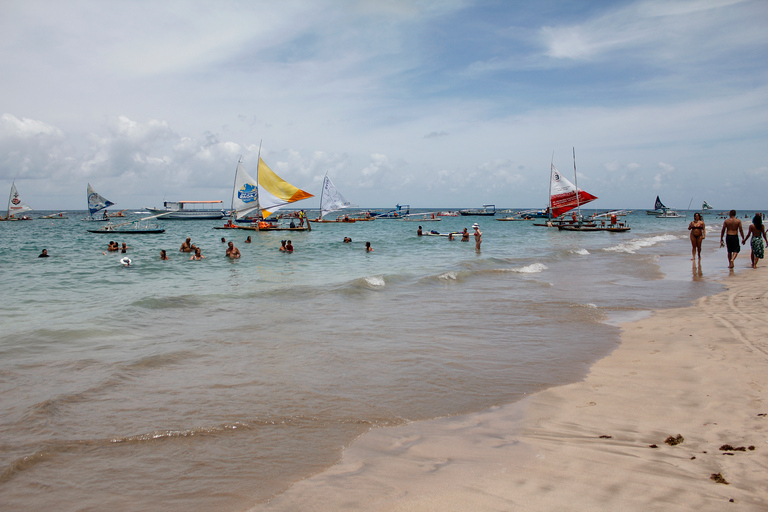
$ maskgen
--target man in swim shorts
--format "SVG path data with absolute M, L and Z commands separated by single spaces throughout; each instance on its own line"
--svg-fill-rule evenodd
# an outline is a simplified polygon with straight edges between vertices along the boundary
M 720 247 L 724 246 L 723 238 L 725 234 L 725 244 L 727 247 L 728 258 L 729 264 L 728 268 L 734 268 L 734 262 L 739 253 L 740 249 L 739 236 L 744 237 L 743 229 L 741 220 L 737 219 L 735 210 L 731 210 L 729 213 L 729 218 L 724 221 L 721 231 Z

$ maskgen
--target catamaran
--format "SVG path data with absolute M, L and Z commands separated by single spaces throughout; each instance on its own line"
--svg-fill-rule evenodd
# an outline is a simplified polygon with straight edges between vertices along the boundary
M 96 192 L 88 182 L 87 189 L 87 200 L 89 213 L 89 217 L 82 220 L 89 221 L 108 221 L 108 216 L 106 211 L 102 217 L 95 218 L 93 214 L 115 204 L 108 200 Z
M 323 182 L 320 201 L 320 212 L 319 216 L 314 222 L 326 223 L 347 222 L 353 222 L 356 220 L 347 216 L 331 220 L 326 220 L 323 218 L 326 214 L 346 208 L 358 206 L 351 203 L 344 198 L 332 182 L 326 173 Z
M 4 221 L 33 220 L 29 217 L 25 216 L 17 217 L 17 215 L 27 211 L 34 210 L 21 200 L 15 185 L 15 179 L 12 183 L 8 204 L 7 213 L 6 217 L 0 217 L 0 220 Z

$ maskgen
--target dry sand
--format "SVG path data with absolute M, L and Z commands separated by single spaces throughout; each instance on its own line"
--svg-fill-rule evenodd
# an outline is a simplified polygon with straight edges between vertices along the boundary
M 519 403 L 466 416 L 449 418 L 372 431 L 349 446 L 339 464 L 298 484 L 272 501 L 254 508 L 259 511 L 562 511 L 745 511 L 768 510 L 768 405 L 765 400 L 768 389 L 768 265 L 756 270 L 741 268 L 724 280 L 728 291 L 698 300 L 693 307 L 656 312 L 651 318 L 623 325 L 622 343 L 612 354 L 595 364 L 584 381 L 543 391 Z M 680 434 L 684 441 L 678 445 L 665 444 L 666 438 Z M 727 483 L 719 483 L 710 478 L 718 473 Z M 745 450 L 723 451 L 723 444 Z

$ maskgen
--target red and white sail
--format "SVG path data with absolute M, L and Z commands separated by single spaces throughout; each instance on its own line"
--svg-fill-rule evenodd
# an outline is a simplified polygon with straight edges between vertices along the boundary
M 579 189 L 561 174 L 552 163 L 551 168 L 550 197 L 550 209 L 552 217 L 557 217 L 579 206 L 581 206 L 597 199 L 597 197 Z

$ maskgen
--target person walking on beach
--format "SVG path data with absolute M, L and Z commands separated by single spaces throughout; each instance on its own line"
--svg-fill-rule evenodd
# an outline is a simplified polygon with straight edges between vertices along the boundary
M 476 244 L 476 251 L 480 251 L 481 244 L 482 240 L 482 234 L 479 229 L 479 226 L 476 222 L 473 226 L 474 232 L 474 236 Z
M 705 224 L 702 219 L 700 213 L 695 212 L 693 221 L 689 224 L 688 229 L 691 231 L 690 238 L 692 245 L 692 256 L 691 260 L 693 261 L 698 253 L 699 261 L 701 258 L 701 251 L 702 243 L 705 237 Z
M 768 238 L 766 238 L 766 231 L 762 221 L 761 215 L 759 213 L 754 216 L 752 223 L 749 227 L 747 236 L 743 240 L 742 244 L 746 244 L 747 240 L 752 236 L 751 249 L 751 258 L 752 268 L 757 268 L 758 259 L 764 259 L 764 239 L 767 244 L 768 242 Z
M 729 218 L 724 221 L 721 231 L 720 247 L 724 247 L 723 237 L 725 235 L 729 264 L 728 268 L 734 268 L 734 262 L 740 251 L 739 233 L 743 239 L 744 235 L 741 220 L 737 219 L 735 210 L 731 210 L 729 213 Z
M 228 247 L 226 251 L 226 255 L 227 257 L 232 259 L 236 259 L 240 258 L 241 255 L 239 249 L 237 249 L 234 245 L 232 241 L 228 241 Z

